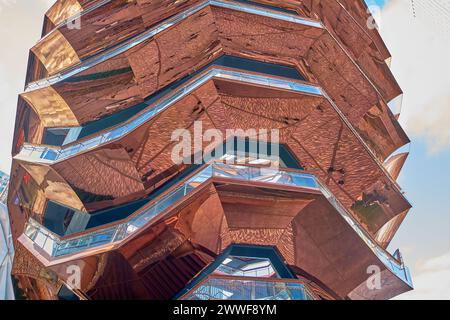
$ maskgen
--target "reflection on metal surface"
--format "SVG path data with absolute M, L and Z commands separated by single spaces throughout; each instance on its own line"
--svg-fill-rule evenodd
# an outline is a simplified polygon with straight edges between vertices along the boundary
M 295 186 L 299 186 L 307 188 L 316 188 L 317 185 L 314 176 L 304 173 L 283 171 L 272 169 L 267 169 L 254 167 L 236 166 L 231 166 L 220 164 L 209 165 L 182 184 L 146 208 L 131 217 L 127 222 L 115 225 L 99 231 L 90 233 L 82 236 L 65 240 L 59 240 L 58 236 L 49 231 L 38 223 L 31 219 L 25 233 L 31 240 L 41 248 L 45 250 L 48 255 L 56 257 L 68 254 L 72 254 L 90 248 L 122 240 L 128 237 L 147 225 L 167 209 L 183 199 L 186 196 L 190 194 L 205 182 L 214 177 L 231 178 Z
M 41 90 L 23 93 L 22 96 L 36 112 L 39 116 L 43 125 L 47 127 L 54 127 L 75 126 L 79 125 L 78 121 L 70 108 L 61 96 L 51 87 L 48 87 Z
M 83 10 L 82 6 L 80 4 L 77 0 L 58 0 L 48 11 L 46 15 L 51 20 L 53 24 L 57 25 L 61 23 L 67 19 L 77 14 Z
M 68 183 L 51 167 L 38 165 L 30 163 L 21 163 L 22 168 L 26 170 L 26 171 L 40 187 L 44 193 L 43 202 L 42 206 L 44 206 L 46 200 L 52 200 L 78 210 L 85 212 L 87 211 L 85 208 L 83 203 Z
M 382 247 L 387 248 L 398 229 L 405 218 L 409 210 L 406 211 L 398 215 L 393 218 L 382 227 L 377 233 L 375 237 L 376 240 Z
M 365 243 L 385 266 L 400 279 L 412 287 L 412 282 L 407 267 L 398 261 L 383 248 L 378 245 L 369 234 L 353 217 L 334 196 L 325 185 L 320 182 L 315 176 L 301 172 L 243 166 L 238 166 L 215 163 L 207 166 L 188 180 L 133 216 L 126 222 L 112 226 L 108 226 L 104 229 L 77 237 L 63 240 L 43 227 L 38 223 L 31 219 L 26 227 L 25 234 L 34 244 L 46 252 L 49 256 L 56 257 L 78 253 L 84 250 L 123 241 L 155 221 L 161 214 L 181 201 L 186 196 L 190 194 L 212 178 L 223 178 L 240 180 L 305 188 L 321 192 L 340 215 Z
M 52 164 L 66 159 L 118 139 L 128 134 L 160 113 L 208 81 L 214 78 L 232 80 L 250 84 L 260 85 L 280 89 L 284 89 L 309 94 L 322 95 L 322 91 L 319 87 L 286 79 L 277 78 L 237 71 L 222 69 L 216 67 L 204 73 L 192 81 L 180 87 L 172 92 L 158 103 L 131 120 L 117 127 L 82 142 L 76 143 L 63 148 L 55 147 L 37 146 L 28 144 L 24 144 L 20 152 L 15 158 L 17 159 L 39 163 Z
M 295 68 L 277 64 L 263 62 L 253 59 L 234 56 L 225 54 L 218 57 L 194 72 L 165 86 L 163 86 L 157 91 L 150 94 L 143 102 L 112 114 L 104 116 L 96 120 L 85 123 L 79 127 L 61 128 L 46 128 L 45 134 L 41 144 L 56 146 L 65 146 L 74 142 L 125 122 L 140 113 L 151 105 L 155 103 L 161 98 L 169 95 L 169 93 L 181 87 L 207 70 L 213 67 L 237 69 L 243 72 L 259 73 L 271 76 L 291 79 L 301 81 L 306 81 L 303 75 L 298 72 Z
M 238 277 L 272 278 L 273 277 L 279 278 L 270 260 L 266 258 L 252 258 L 236 256 L 229 256 L 219 265 L 213 273 L 213 275 L 224 275 Z
M 58 31 L 54 31 L 46 37 L 44 41 L 39 42 L 36 46 L 32 48 L 33 53 L 37 56 L 40 61 L 44 66 L 50 75 L 55 73 L 59 71 L 64 68 L 80 63 L 80 59 L 74 49 L 71 45 L 66 39 L 63 34 Z
M 355 219 L 345 208 L 333 195 L 325 185 L 320 182 L 318 182 L 324 195 L 325 195 L 328 200 L 367 245 L 388 269 L 399 278 L 412 287 L 412 280 L 409 274 L 409 269 L 398 261 L 374 240 L 370 235 Z
M 218 299 L 387 299 L 412 288 L 411 278 L 399 251 L 392 255 L 385 249 L 411 207 L 395 181 L 403 159 L 384 161 L 409 140 L 387 105 L 393 106 L 401 90 L 384 60 L 390 56 L 377 32 L 366 32 L 365 23 L 370 14 L 352 0 L 306 2 L 262 0 L 127 0 L 58 0 L 44 18 L 43 37 L 30 53 L 26 83 L 35 80 L 19 98 L 17 122 L 14 140 L 11 190 L 8 198 L 16 255 L 13 271 L 29 299 L 80 298 L 95 299 Z M 210 129 L 229 130 L 256 128 L 279 129 L 280 142 L 293 157 L 276 154 L 273 162 L 247 151 L 233 157 L 227 151 L 190 165 L 175 165 L 170 156 L 176 141 L 169 142 L 172 133 L 179 128 L 195 134 L 195 122 L 202 121 L 202 133 Z M 75 265 L 81 268 L 80 286 L 61 288 L 61 283 L 68 283 L 66 267 Z M 187 150 L 187 159 L 204 154 L 227 137 L 221 137 L 212 144 Z M 373 290 L 367 286 L 371 266 L 380 278 L 381 288 Z
M 280 279 L 262 279 L 256 278 L 240 279 L 237 277 L 229 277 L 211 276 L 185 296 L 180 300 L 315 300 L 314 295 L 310 293 L 306 285 L 299 281 Z
M 404 152 L 406 153 L 401 153 L 393 156 L 387 160 L 384 164 L 384 166 L 389 173 L 392 177 L 393 179 L 397 180 L 404 165 L 409 155 L 409 152 Z
M 53 29 L 49 34 L 56 31 L 63 26 L 68 24 L 73 21 L 111 2 L 113 0 L 103 0 L 95 2 L 94 4 L 85 9 L 82 8 L 76 0 L 69 0 L 75 3 L 73 5 L 68 8 L 56 8 L 52 7 L 47 14 L 47 15 L 54 25 L 57 25 Z M 45 39 L 48 34 L 40 40 L 41 41 Z
M 276 259 L 278 268 L 275 267 L 272 261 L 277 254 L 272 247 L 255 247 L 251 246 L 247 247 L 232 246 L 230 250 L 236 249 L 237 253 L 242 250 L 248 254 L 253 253 L 257 257 L 250 257 L 246 255 L 226 255 L 224 254 L 209 266 L 202 271 L 179 295 L 181 300 L 214 300 L 218 299 L 223 300 L 316 300 L 315 295 L 309 290 L 308 286 L 292 275 L 283 261 Z M 281 271 L 284 277 L 277 272 L 281 267 L 286 269 L 288 273 Z M 217 268 L 208 274 L 212 268 L 218 264 Z M 266 253 L 271 250 L 272 258 Z
M 218 0 L 208 0 L 181 13 L 148 30 L 143 33 L 136 36 L 115 47 L 89 58 L 78 64 L 62 72 L 45 79 L 34 82 L 27 85 L 26 91 L 30 91 L 52 85 L 69 78 L 98 64 L 112 58 L 145 41 L 152 38 L 156 35 L 189 17 L 210 5 L 263 16 L 295 23 L 317 28 L 323 28 L 320 22 L 288 14 L 282 13 L 251 5 L 240 3 L 239 4 L 232 1 Z

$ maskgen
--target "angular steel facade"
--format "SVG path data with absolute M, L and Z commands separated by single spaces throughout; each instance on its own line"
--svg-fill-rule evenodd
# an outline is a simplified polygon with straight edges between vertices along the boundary
M 391 110 L 403 95 L 388 66 L 390 55 L 376 29 L 368 28 L 369 13 L 362 0 L 275 1 L 271 0 L 189 0 L 58 0 L 45 16 L 42 39 L 31 49 L 25 90 L 19 97 L 8 204 L 16 253 L 12 272 L 29 299 L 388 299 L 412 289 L 412 280 L 399 252 L 392 255 L 386 249 L 411 207 L 396 180 L 408 154 L 394 154 L 410 141 Z M 181 129 L 194 138 L 200 124 L 200 133 L 236 131 L 233 139 L 216 140 L 214 146 L 223 145 L 225 156 L 194 164 L 173 162 L 173 152 L 180 143 L 172 135 Z M 208 153 L 212 144 L 202 139 L 198 145 L 190 146 L 185 159 Z M 255 140 L 269 143 L 271 152 L 259 148 L 254 155 L 246 150 Z M 252 129 L 278 132 L 277 139 L 262 134 L 250 135 Z M 244 149 L 228 148 L 236 142 Z M 267 167 L 269 157 L 276 166 Z

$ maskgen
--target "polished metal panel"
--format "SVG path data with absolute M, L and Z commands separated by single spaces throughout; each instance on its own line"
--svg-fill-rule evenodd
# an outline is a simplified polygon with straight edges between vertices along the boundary
M 24 233 L 49 255 L 56 257 L 68 254 L 72 254 L 90 248 L 114 242 L 121 241 L 138 231 L 156 218 L 167 209 L 177 203 L 204 183 L 214 177 L 222 177 L 288 185 L 310 188 L 316 187 L 316 182 L 314 176 L 303 173 L 293 172 L 286 172 L 275 169 L 260 169 L 255 167 L 231 166 L 216 163 L 218 164 L 209 165 L 191 178 L 142 211 L 131 217 L 127 222 L 115 225 L 104 230 L 88 233 L 82 236 L 65 240 L 60 240 L 59 237 L 32 219 L 30 221 Z
M 132 1 L 100 0 L 58 0 L 45 16 L 43 38 L 31 49 L 26 92 L 20 96 L 13 152 L 12 178 L 8 200 L 16 252 L 13 272 L 31 299 L 55 299 L 68 278 L 66 267 L 76 265 L 82 269 L 81 285 L 74 294 L 90 299 L 170 299 L 193 288 L 191 299 L 306 299 L 310 296 L 331 299 L 387 299 L 413 288 L 411 278 L 399 251 L 392 255 L 385 249 L 411 207 L 395 180 L 406 157 L 396 161 L 384 161 L 396 150 L 410 141 L 391 110 L 402 92 L 385 62 L 390 55 L 377 31 L 367 29 L 368 11 L 361 0 L 274 1 L 270 0 L 142 0 Z M 248 157 L 248 164 L 214 162 L 201 166 L 174 165 L 170 159 L 170 133 L 179 128 L 191 131 L 194 121 L 203 121 L 203 129 L 267 128 L 280 130 L 280 141 L 307 172 L 264 166 Z M 45 228 L 50 212 L 68 224 L 72 214 L 51 207 L 55 200 L 62 207 L 79 208 L 83 223 L 103 210 L 110 216 L 98 219 L 87 229 L 72 229 L 73 235 L 60 237 Z M 211 62 L 224 56 L 234 56 L 296 70 L 306 81 L 234 66 L 213 68 Z M 229 260 L 219 260 L 232 244 L 270 247 L 277 251 L 287 274 L 272 260 L 229 256 Z M 383 288 L 370 291 L 366 284 L 368 266 L 378 266 Z M 82 30 L 74 30 L 70 24 L 82 22 Z M 95 126 L 79 132 L 93 122 Z M 46 143 L 64 146 L 50 147 Z
M 163 100 L 148 110 L 142 113 L 137 117 L 113 129 L 79 143 L 75 143 L 63 148 L 56 147 L 38 146 L 24 144 L 19 154 L 14 157 L 17 159 L 39 163 L 52 164 L 56 162 L 62 161 L 78 154 L 90 150 L 114 140 L 116 140 L 128 134 L 178 101 L 208 81 L 213 78 L 232 80 L 252 84 L 261 85 L 274 88 L 290 90 L 296 92 L 318 95 L 322 95 L 322 90 L 316 86 L 286 79 L 275 78 L 264 75 L 251 74 L 245 72 L 228 70 L 214 67 L 194 80 L 176 90 Z
M 384 166 L 393 178 L 394 179 L 398 179 L 398 178 L 403 167 L 409 155 L 409 152 L 405 152 L 403 153 L 397 154 L 391 157 L 387 160 L 385 161 Z
M 71 66 L 80 63 L 80 59 L 74 49 L 64 36 L 57 30 L 46 37 L 45 42 L 40 42 L 34 47 L 33 47 L 32 51 L 41 62 L 44 66 L 48 73 L 51 75 L 57 72 L 64 66 Z
M 211 273 L 214 275 L 224 275 L 238 277 L 273 278 L 280 278 L 276 271 L 271 262 L 270 259 L 264 258 L 255 258 L 236 256 L 229 256 Z
M 217 276 L 210 276 L 203 283 L 181 298 L 181 300 L 316 300 L 313 294 L 309 292 L 308 287 L 299 281 L 287 281 L 271 279 L 260 279 L 256 278 L 250 279 L 240 279 L 236 277 L 225 278 Z
M 181 21 L 210 5 L 268 17 L 300 24 L 317 28 L 323 28 L 320 22 L 295 16 L 272 11 L 249 5 L 233 3 L 233 1 L 219 0 L 208 0 L 173 17 L 168 19 L 159 25 L 125 42 L 125 43 L 106 51 L 100 55 L 87 59 L 80 64 L 63 72 L 50 77 L 27 85 L 26 91 L 34 90 L 55 84 L 92 67 L 100 63 L 112 58 L 145 41 L 151 38 Z
M 54 6 L 48 11 L 47 16 L 52 21 L 55 26 L 52 31 L 42 38 L 39 42 L 42 42 L 50 33 L 75 20 L 76 19 L 81 17 L 111 2 L 113 0 L 101 0 L 97 1 L 92 5 L 86 8 L 82 8 L 79 3 L 75 0 L 64 0 L 73 2 L 73 5 L 65 8 Z
M 377 157 L 383 158 L 408 140 L 399 126 L 391 122 L 395 119 L 390 116 L 386 107 L 380 99 L 379 105 L 374 107 L 378 94 L 376 90 L 371 90 L 371 83 L 365 77 L 352 59 L 353 57 L 345 57 L 351 61 L 344 64 L 338 62 L 330 63 L 328 68 L 321 68 L 319 61 L 323 61 L 322 57 L 325 55 L 330 62 L 336 60 L 341 61 L 342 55 L 346 55 L 346 51 L 341 49 L 342 45 L 334 42 L 336 39 L 326 33 L 325 29 L 311 27 L 306 29 L 302 35 L 305 39 L 316 39 L 313 44 L 305 45 L 306 47 L 310 46 L 308 51 L 312 54 L 304 57 L 296 62 L 303 71 L 307 72 L 312 72 L 315 76 L 319 76 L 319 80 L 326 84 L 325 88 L 331 95 L 356 128 L 373 150 Z M 265 52 L 266 59 L 273 56 L 272 42 L 276 40 L 271 38 L 259 43 L 254 43 L 251 48 L 246 48 L 246 54 L 254 55 L 256 54 L 260 55 Z M 213 14 L 205 14 L 206 20 L 217 19 L 217 25 L 220 29 L 221 33 L 227 34 L 231 32 L 229 28 L 222 30 L 226 25 L 225 18 L 233 17 L 239 23 L 238 12 L 228 13 L 218 10 L 217 15 Z M 221 46 L 225 50 L 235 50 L 240 51 L 244 50 L 242 40 L 238 37 L 232 37 L 230 43 L 218 39 L 219 44 L 214 47 L 218 50 Z M 284 63 L 287 63 L 286 58 L 293 59 L 289 46 L 285 51 L 281 52 L 279 58 L 285 60 Z M 373 108 L 380 108 L 381 113 L 375 114 L 371 112 L 362 121 L 360 120 L 367 108 Z M 98 111 L 94 108 L 90 109 L 94 115 L 101 111 L 104 114 L 110 112 L 102 105 Z M 138 98 L 136 91 L 139 89 L 134 88 L 132 96 L 125 100 L 124 102 Z M 172 28 L 168 29 L 167 33 L 178 27 L 183 28 L 182 24 L 178 24 Z M 201 33 L 199 39 L 203 39 L 212 30 L 208 30 L 205 34 Z M 79 120 L 84 122 L 91 120 L 93 115 L 88 115 L 87 119 Z M 333 80 L 324 71 L 328 71 L 333 73 Z M 142 65 L 133 66 L 139 69 L 146 66 Z M 301 24 L 297 26 L 290 26 L 297 28 L 303 28 Z M 300 43 L 295 43 L 295 47 L 300 47 Z M 120 55 L 121 59 L 126 59 L 125 55 Z M 301 60 L 305 60 L 306 65 L 304 67 Z M 358 99 L 354 99 L 354 94 L 358 94 Z M 150 49 L 155 49 L 154 42 Z M 301 47 L 301 53 L 302 52 L 307 48 Z M 384 81 L 381 83 L 391 83 L 391 81 Z M 177 40 L 170 37 L 172 42 Z M 261 43 L 265 43 L 263 50 Z M 347 68 L 339 67 L 341 64 Z M 353 104 L 358 103 L 358 108 Z M 268 33 L 264 37 L 269 38 Z M 371 63 L 372 66 L 379 65 Z M 82 115 L 86 116 L 84 110 Z M 142 54 L 137 54 L 138 58 Z M 321 31 L 324 35 L 320 36 Z M 177 69 L 177 73 L 181 71 Z M 347 110 L 351 107 L 351 111 Z M 336 77 L 340 79 L 334 79 Z
M 244 181 L 253 181 L 263 183 L 299 187 L 320 191 L 326 198 L 339 214 L 358 235 L 389 270 L 406 283 L 412 286 L 412 280 L 406 267 L 376 243 L 370 235 L 355 219 L 334 196 L 325 185 L 312 175 L 301 172 L 289 171 L 276 169 L 241 166 L 214 163 L 207 166 L 185 182 L 149 206 L 130 218 L 127 222 L 108 227 L 103 230 L 92 232 L 78 237 L 65 240 L 60 240 L 58 236 L 52 233 L 31 218 L 25 231 L 25 235 L 36 245 L 43 250 L 51 257 L 58 257 L 78 253 L 84 250 L 104 245 L 122 241 L 154 222 L 161 213 L 180 202 L 185 197 L 201 186 L 212 178 L 238 179 Z
M 41 90 L 32 91 L 21 94 L 21 97 L 28 102 L 28 103 L 36 112 L 38 114 L 43 126 L 50 127 L 78 126 L 79 123 L 70 107 L 62 97 L 51 87 L 48 87 Z
M 76 0 L 59 0 L 47 11 L 46 15 L 52 22 L 53 24 L 58 25 L 66 20 L 82 11 L 83 9 L 79 2 Z

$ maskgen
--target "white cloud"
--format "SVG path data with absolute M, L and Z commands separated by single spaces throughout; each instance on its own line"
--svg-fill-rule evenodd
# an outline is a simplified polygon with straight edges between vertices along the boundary
M 29 50 L 36 42 L 39 38 L 42 28 L 44 14 L 49 6 L 49 1 L 45 0 L 35 1 L 25 1 L 21 0 L 4 5 L 0 13 L 0 37 L 2 45 L 0 52 L 0 164 L 0 170 L 9 172 L 11 160 L 11 149 L 17 103 L 17 99 L 18 93 L 22 91 L 24 86 Z
M 415 290 L 397 297 L 398 300 L 408 299 L 417 300 L 450 300 L 450 253 L 432 258 L 418 265 L 417 269 L 413 277 L 413 279 Z
M 450 45 L 449 34 L 432 19 L 437 18 L 431 14 L 424 14 L 420 11 L 413 16 L 411 2 L 407 0 L 391 0 L 382 12 L 381 21 L 381 34 L 392 54 L 393 58 L 392 70 L 405 93 L 402 112 L 401 121 L 408 133 L 415 137 L 424 138 L 427 143 L 429 151 L 436 152 L 450 146 L 450 85 Z M 446 19 L 442 15 L 439 20 Z

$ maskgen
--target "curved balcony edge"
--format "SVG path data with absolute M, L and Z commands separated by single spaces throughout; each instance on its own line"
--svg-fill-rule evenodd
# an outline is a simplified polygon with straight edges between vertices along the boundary
M 76 65 L 69 67 L 50 77 L 29 83 L 25 88 L 25 92 L 31 91 L 50 86 L 73 76 L 120 54 L 151 38 L 203 9 L 209 5 L 258 15 L 291 22 L 317 28 L 323 29 L 322 22 L 306 18 L 292 15 L 292 14 L 283 13 L 251 5 L 235 2 L 231 0 L 207 0 L 199 4 L 166 20 L 152 28 L 127 40 L 122 44 L 104 51 L 88 58 Z
M 77 143 L 70 144 L 66 147 L 61 147 L 43 146 L 28 144 L 24 144 L 19 152 L 13 159 L 36 163 L 51 164 L 59 162 L 92 149 L 119 139 L 125 136 L 133 131 L 168 108 L 172 105 L 204 84 L 208 81 L 214 78 L 238 81 L 249 84 L 260 85 L 278 89 L 290 90 L 295 92 L 323 96 L 323 90 L 318 86 L 304 82 L 289 80 L 281 78 L 270 77 L 266 75 L 251 73 L 216 66 L 204 72 L 194 79 L 186 84 L 181 86 L 168 95 L 163 98 L 155 105 L 145 110 L 133 118 L 118 126 L 101 134 Z
M 65 25 L 69 24 L 79 18 L 97 9 L 98 9 L 111 2 L 113 0 L 100 0 L 92 5 L 80 11 L 65 19 L 56 25 L 48 32 L 42 37 L 38 40 L 37 44 L 41 43 L 42 42 L 54 32 L 59 29 Z
M 49 265 L 59 264 L 61 259 L 70 260 L 84 251 L 91 255 L 101 250 L 108 251 L 130 239 L 140 231 L 152 224 L 165 212 L 169 209 L 173 209 L 182 202 L 185 197 L 204 186 L 214 178 L 235 179 L 260 182 L 271 185 L 281 185 L 295 187 L 320 192 L 388 270 L 398 278 L 412 288 L 412 280 L 408 269 L 401 260 L 396 258 L 378 244 L 368 232 L 353 217 L 325 185 L 316 176 L 304 172 L 247 166 L 212 163 L 205 166 L 179 186 L 170 190 L 160 198 L 131 216 L 127 221 L 117 224 L 107 226 L 103 229 L 94 232 L 63 240 L 31 218 L 27 223 L 23 236 L 18 240 L 25 242 L 24 237 L 31 243 L 26 247 L 42 257 L 41 261 L 45 261 Z
M 400 185 L 392 178 L 374 152 L 331 98 L 321 87 L 311 84 L 290 79 L 278 78 L 272 77 L 265 75 L 246 72 L 236 69 L 220 68 L 215 66 L 160 100 L 157 104 L 145 110 L 140 114 L 121 125 L 99 135 L 75 144 L 70 144 L 64 148 L 58 147 L 24 144 L 19 152 L 13 159 L 29 162 L 50 165 L 67 159 L 119 139 L 133 131 L 166 109 L 179 100 L 199 87 L 206 82 L 213 78 L 218 78 L 244 82 L 250 84 L 261 85 L 279 89 L 291 90 L 297 92 L 322 96 L 329 101 L 335 111 L 364 147 L 372 159 L 374 160 L 406 202 L 410 203 L 403 194 Z

